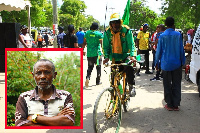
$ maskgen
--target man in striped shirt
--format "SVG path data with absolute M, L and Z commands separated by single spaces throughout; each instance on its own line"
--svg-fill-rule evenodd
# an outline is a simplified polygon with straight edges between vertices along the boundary
M 75 112 L 73 106 L 73 102 L 71 94 L 67 91 L 61 90 L 57 90 L 53 84 L 52 83 L 54 78 L 55 80 L 57 73 L 56 71 L 55 73 L 55 67 L 53 63 L 49 60 L 45 59 L 41 59 L 35 63 L 32 74 L 35 81 L 37 85 L 35 89 L 30 91 L 25 92 L 20 95 L 16 104 L 15 123 L 16 126 L 72 126 L 74 125 L 75 117 Z

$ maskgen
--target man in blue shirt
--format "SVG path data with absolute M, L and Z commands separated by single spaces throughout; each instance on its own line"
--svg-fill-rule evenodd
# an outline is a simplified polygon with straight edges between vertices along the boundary
M 78 38 L 78 43 L 79 47 L 82 47 L 82 45 L 84 41 L 84 37 L 85 33 L 83 32 L 81 27 L 80 26 L 78 33 L 77 31 L 76 35 Z
M 167 28 L 164 33 L 160 35 L 158 42 L 156 54 L 156 58 L 155 63 L 157 64 L 160 58 L 161 62 L 161 68 L 163 72 L 163 77 L 164 95 L 164 99 L 166 103 L 165 108 L 170 111 L 174 110 L 177 111 L 179 110 L 178 106 L 180 106 L 181 96 L 181 87 L 182 71 L 182 67 L 185 63 L 185 55 L 183 45 L 182 37 L 180 33 L 175 31 L 174 24 L 174 18 L 172 17 L 167 17 L 165 21 L 165 26 L 166 24 Z
M 59 33 L 57 36 L 57 42 L 58 48 L 64 48 L 63 40 L 63 36 L 66 35 L 63 31 L 64 31 L 64 28 L 60 26 L 58 27 Z

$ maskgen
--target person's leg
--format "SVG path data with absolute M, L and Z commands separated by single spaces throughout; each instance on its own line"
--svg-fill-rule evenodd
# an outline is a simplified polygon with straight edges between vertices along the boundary
M 87 57 L 88 62 L 88 66 L 86 79 L 90 79 L 91 73 L 93 69 L 94 65 L 94 58 L 92 57 Z
M 172 72 L 172 92 L 173 106 L 176 107 L 180 106 L 181 96 L 181 87 L 182 73 L 182 67 L 179 67 L 179 68 L 173 71 Z
M 100 55 L 100 59 L 97 60 L 99 60 L 99 64 L 97 64 L 96 68 L 97 72 L 96 85 L 99 85 L 100 84 L 101 72 L 101 67 L 102 57 Z M 97 56 L 97 58 L 98 58 L 98 57 Z M 96 63 L 95 62 L 95 64 L 96 64 Z
M 152 67 L 152 71 L 156 70 L 155 69 L 155 65 L 154 67 L 155 63 L 155 52 L 157 51 L 153 50 L 152 49 L 153 58 Z
M 94 66 L 93 57 L 87 57 L 88 63 L 87 75 L 86 76 L 85 87 L 88 87 L 89 86 L 89 82 L 91 74 L 92 71 Z
M 171 71 L 164 71 L 163 69 L 163 79 L 164 93 L 164 99 L 168 106 L 168 107 L 172 108 L 173 107 L 172 96 L 172 83 L 171 85 L 172 80 L 172 76 Z
M 145 50 L 145 56 L 146 68 L 146 72 L 149 72 L 149 51 L 147 50 Z
M 131 97 L 134 97 L 136 95 L 135 86 L 134 88 L 135 82 L 134 78 L 135 78 L 134 74 L 134 70 L 132 66 L 126 66 L 124 67 L 125 71 L 127 80 L 129 87 L 129 92 Z
M 46 49 L 48 46 L 49 42 L 47 40 L 46 45 Z
M 40 41 L 38 42 L 39 48 L 42 48 L 42 42 Z

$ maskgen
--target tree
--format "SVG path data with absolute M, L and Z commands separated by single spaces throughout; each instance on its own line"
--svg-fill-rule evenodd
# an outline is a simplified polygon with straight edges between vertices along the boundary
M 149 24 L 149 30 L 151 31 L 155 31 L 157 25 L 161 23 L 163 23 L 161 19 L 159 18 L 155 12 L 151 10 L 147 7 L 144 6 L 144 1 L 141 1 L 140 0 L 132 2 L 130 9 L 130 22 L 129 26 L 133 29 L 135 29 L 139 30 L 141 28 L 142 24 L 147 23 Z
M 165 0 L 162 7 L 163 14 L 167 17 L 168 16 L 173 16 L 175 20 L 176 29 L 177 28 L 179 28 L 185 31 L 186 32 L 189 28 L 197 29 L 197 27 L 200 22 L 200 16 L 199 11 L 200 13 L 200 8 L 199 4 L 200 4 L 199 0 Z
M 61 15 L 60 20 L 60 25 L 62 25 L 66 27 L 68 26 L 66 25 L 73 24 L 76 28 L 79 27 L 81 22 L 84 17 L 83 18 L 83 13 L 86 7 L 85 3 L 83 1 L 77 0 L 64 0 L 64 1 L 60 9 L 60 13 L 59 14 Z
M 95 22 L 99 23 L 99 21 L 93 18 L 93 16 L 84 14 L 85 10 L 87 7 L 84 2 L 85 1 L 77 0 L 64 0 L 64 2 L 60 9 L 59 14 L 59 25 L 61 25 L 65 27 L 65 30 L 67 30 L 67 26 L 70 24 L 73 24 L 75 27 L 77 31 L 80 26 L 81 28 L 82 26 L 83 30 L 88 30 L 93 22 Z
M 47 0 L 32 0 L 30 1 L 32 6 L 30 9 L 31 23 L 31 24 L 37 27 L 44 26 L 51 27 L 53 23 L 52 20 L 53 18 L 52 13 L 53 11 L 52 6 L 50 1 L 47 2 Z M 28 17 L 26 9 L 21 11 L 13 11 L 9 12 L 7 11 L 3 11 L 2 10 L 1 15 L 3 19 L 3 22 L 8 23 L 18 23 L 28 25 Z

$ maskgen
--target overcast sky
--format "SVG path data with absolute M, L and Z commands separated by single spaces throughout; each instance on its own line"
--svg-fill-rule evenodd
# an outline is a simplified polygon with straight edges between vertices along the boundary
M 85 12 L 86 15 L 91 15 L 100 22 L 101 25 L 104 25 L 105 22 L 107 26 L 108 25 L 109 19 L 111 14 L 114 13 L 120 13 L 121 17 L 123 16 L 124 11 L 127 1 L 128 0 L 81 0 L 84 1 L 87 7 L 86 11 Z M 159 14 L 161 13 L 159 9 L 160 7 L 161 9 L 161 1 L 159 0 L 158 1 L 154 0 L 147 0 L 147 1 L 146 5 L 150 7 L 149 8 Z M 58 0 L 58 3 L 62 4 L 62 0 Z M 106 4 L 107 6 L 107 13 L 106 10 Z M 105 19 L 105 13 L 106 15 L 106 22 Z M 112 8 L 114 9 L 111 9 Z

